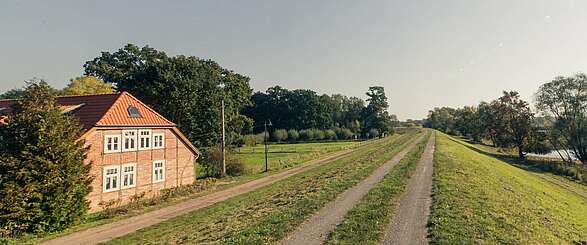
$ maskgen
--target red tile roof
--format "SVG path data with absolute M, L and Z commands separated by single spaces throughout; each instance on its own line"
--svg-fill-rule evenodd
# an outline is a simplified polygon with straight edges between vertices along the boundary
M 98 126 L 146 126 L 175 127 L 174 123 L 168 120 L 127 92 L 121 92 L 123 93 L 91 95 L 57 97 L 57 101 L 62 111 L 73 111 L 74 116 L 78 118 L 86 130 Z M 14 104 L 16 100 L 0 100 L 0 114 L 7 114 L 11 111 L 10 107 Z M 131 106 L 137 108 L 141 115 L 140 117 L 131 117 L 127 109 Z

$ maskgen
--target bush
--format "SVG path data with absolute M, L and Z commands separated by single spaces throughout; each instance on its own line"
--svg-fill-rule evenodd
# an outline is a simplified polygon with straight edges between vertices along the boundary
M 284 141 L 287 140 L 288 136 L 288 132 L 284 129 L 278 129 L 273 132 L 273 139 L 278 142 Z
M 310 141 L 315 139 L 314 131 L 310 129 L 299 130 L 300 138 L 301 139 L 305 141 Z
M 317 129 L 312 129 L 312 130 L 314 133 L 314 140 L 323 140 L 325 139 L 325 135 L 324 131 Z
M 337 130 L 335 130 L 337 135 L 338 139 L 343 139 L 345 140 L 352 139 L 352 138 L 354 134 L 353 133 L 350 129 L 344 128 L 340 128 Z
M 297 130 L 293 129 L 289 129 L 291 130 L 288 130 L 287 135 L 288 133 L 288 138 L 290 142 L 294 142 L 298 140 L 300 136 Z
M 379 130 L 378 130 L 374 128 L 373 128 L 369 130 L 368 133 L 368 138 L 374 138 L 378 136 L 379 136 Z
M 246 146 L 250 146 L 252 147 L 257 145 L 258 144 L 263 143 L 264 135 L 262 134 L 258 134 L 254 135 L 247 135 L 243 136 L 244 143 Z
M 200 163 L 200 168 L 202 172 L 204 177 L 220 177 L 222 158 L 222 151 L 221 147 L 217 146 L 216 147 L 212 147 L 202 152 Z M 232 151 L 228 150 L 226 152 L 226 175 L 236 176 L 241 175 L 246 171 L 246 165 L 243 160 L 239 158 Z
M 43 82 L 29 83 L 20 100 L 13 106 L 14 112 L 8 124 L 0 126 L 0 198 L 0 235 L 14 235 L 21 232 L 45 232 L 60 231 L 81 220 L 89 208 L 89 204 L 85 198 L 90 191 L 91 178 L 89 174 L 90 165 L 84 163 L 86 153 L 85 142 L 79 140 L 83 129 L 76 119 L 62 113 L 55 101 L 49 86 Z
M 324 132 L 325 136 L 325 139 L 330 140 L 336 140 L 337 138 L 337 136 L 334 130 L 330 129 L 329 130 L 325 130 Z

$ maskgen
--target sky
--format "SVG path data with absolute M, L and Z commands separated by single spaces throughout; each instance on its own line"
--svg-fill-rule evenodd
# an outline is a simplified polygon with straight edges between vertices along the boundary
M 224 67 L 250 77 L 252 88 L 257 91 L 276 85 L 292 89 L 303 88 L 330 94 L 337 93 L 364 98 L 369 86 L 384 86 L 390 103 L 390 111 L 402 120 L 424 118 L 433 107 L 471 105 L 499 97 L 502 90 L 517 90 L 525 100 L 531 101 L 539 86 L 559 75 L 570 75 L 587 71 L 587 1 L 547 0 L 463 0 L 357 1 L 353 0 L 295 1 L 226 1 L 222 0 L 180 1 L 81 1 L 53 1 L 1 0 L 0 8 L 0 92 L 23 86 L 24 79 L 43 78 L 56 88 L 63 88 L 70 79 L 83 74 L 83 64 L 106 51 L 113 52 L 130 42 L 140 46 L 148 45 L 171 55 L 190 55 L 217 61 Z

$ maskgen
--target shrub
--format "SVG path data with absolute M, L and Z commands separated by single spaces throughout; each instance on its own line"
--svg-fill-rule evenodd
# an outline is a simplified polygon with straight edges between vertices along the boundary
M 208 149 L 202 152 L 200 163 L 200 171 L 202 171 L 204 177 L 220 177 L 221 166 L 222 160 L 222 150 L 220 146 L 216 146 Z M 242 159 L 238 158 L 235 153 L 227 149 L 226 154 L 226 175 L 236 176 L 241 175 L 245 172 L 246 165 Z
M 289 141 L 294 142 L 298 140 L 300 136 L 297 130 L 293 129 L 289 129 L 287 133 L 288 133 L 288 137 Z
M 379 136 L 379 130 L 378 130 L 374 128 L 373 128 L 369 130 L 368 133 L 368 138 L 374 138 L 378 136 Z
M 247 135 L 243 136 L 244 143 L 246 146 L 250 146 L 252 147 L 257 145 L 258 144 L 263 143 L 264 134 L 257 134 L 255 135 Z
M 345 128 L 341 128 L 337 133 L 338 140 L 339 139 L 346 139 L 344 140 L 350 139 L 354 136 L 353 132 L 349 129 Z
M 288 136 L 288 132 L 284 129 L 278 129 L 273 132 L 273 139 L 278 142 L 284 141 L 287 140 Z
M 91 178 L 89 174 L 90 165 L 84 163 L 86 153 L 85 142 L 79 140 L 83 129 L 76 119 L 62 113 L 53 96 L 50 88 L 45 82 L 33 82 L 28 84 L 21 98 L 13 107 L 14 111 L 8 124 L 0 126 L 0 193 L 0 235 L 13 235 L 20 232 L 47 232 L 63 230 L 83 217 L 89 208 L 89 204 L 85 198 L 90 191 Z
M 336 140 L 337 138 L 337 136 L 334 130 L 330 129 L 329 130 L 325 130 L 324 132 L 325 136 L 325 139 L 332 140 Z
M 314 140 L 321 140 L 325 139 L 325 135 L 324 131 L 317 129 L 312 129 L 312 130 L 314 133 Z
M 306 129 L 299 131 L 300 137 L 300 139 L 304 140 L 305 141 L 310 141 L 315 139 L 314 131 L 310 129 Z

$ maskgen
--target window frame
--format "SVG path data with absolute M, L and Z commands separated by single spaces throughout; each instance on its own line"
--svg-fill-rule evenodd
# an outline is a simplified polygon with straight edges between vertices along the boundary
M 116 191 L 120 190 L 121 186 L 120 178 L 121 174 L 121 170 L 119 165 L 108 165 L 103 167 L 102 186 L 103 193 L 113 192 Z M 106 185 L 107 181 L 106 180 L 108 176 L 112 176 L 116 177 L 116 188 L 114 188 L 106 189 Z M 116 174 L 107 174 L 108 169 L 109 170 L 116 170 Z M 108 183 L 112 183 L 109 180 Z
M 165 136 L 166 136 L 164 132 L 160 133 L 153 133 L 152 136 L 152 149 L 164 149 L 165 147 Z M 155 145 L 156 140 L 155 140 L 157 136 L 162 136 L 161 139 L 161 146 L 156 146 L 156 143 Z
M 148 150 L 152 149 L 152 138 L 153 134 L 151 129 L 139 129 L 138 132 L 138 150 Z M 143 139 L 144 138 L 149 140 L 149 142 L 148 147 L 142 147 L 141 142 L 142 144 L 141 139 Z M 141 133 L 144 132 L 149 132 L 148 138 L 147 136 L 142 136 Z
M 129 164 L 125 164 L 121 165 L 120 170 L 120 187 L 121 191 L 122 189 L 135 188 L 137 185 L 137 179 L 138 181 L 137 174 L 137 164 L 135 163 L 127 163 Z M 124 176 L 128 174 L 132 174 L 133 176 L 133 184 L 131 185 L 124 185 Z M 125 172 L 125 167 L 133 167 L 133 171 L 129 173 Z
M 164 182 L 166 178 L 166 161 L 164 160 L 155 160 L 157 161 L 153 161 L 152 168 L 152 183 L 155 183 Z M 160 170 L 159 169 L 163 170 L 161 172 L 162 178 L 160 179 L 156 179 L 156 170 Z M 162 166 L 160 167 L 156 167 L 157 162 L 158 163 L 162 163 Z
M 103 144 L 104 149 L 104 153 L 116 153 L 121 152 L 122 147 L 122 143 L 121 138 L 122 138 L 120 134 L 105 134 L 104 137 L 104 146 Z M 108 139 L 110 139 L 110 138 L 114 139 L 114 138 L 118 139 L 118 144 L 117 142 L 118 149 L 116 150 L 108 150 Z M 112 144 L 113 148 L 111 149 L 114 149 L 114 140 Z
M 124 152 L 137 151 L 138 149 L 139 144 L 138 139 L 138 130 L 134 129 L 130 130 L 123 130 L 122 133 L 121 137 L 122 141 L 122 146 L 121 151 Z M 129 139 L 133 139 L 134 141 L 134 148 L 125 149 L 126 147 L 126 141 L 127 137 Z M 134 137 L 132 136 L 127 136 L 124 134 L 134 132 Z

